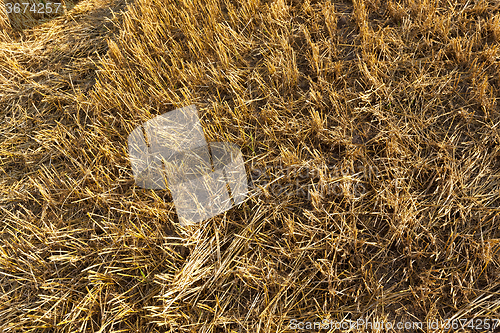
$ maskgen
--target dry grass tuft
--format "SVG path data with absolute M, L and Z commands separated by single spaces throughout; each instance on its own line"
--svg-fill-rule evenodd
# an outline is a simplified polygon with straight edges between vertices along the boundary
M 13 31 L 4 16 L 0 20 L 0 294 L 0 327 L 5 332 L 288 332 L 290 320 L 318 322 L 323 320 L 418 321 L 473 318 L 500 319 L 500 185 L 500 114 L 497 98 L 500 87 L 500 4 L 496 1 L 469 1 L 409 0 L 301 1 L 141 0 L 128 4 L 120 0 L 83 0 L 63 15 L 21 31 Z M 135 187 L 126 150 L 127 135 L 140 123 L 156 115 L 193 103 L 199 107 L 208 141 L 230 141 L 241 146 L 255 189 L 246 202 L 193 228 L 180 228 L 168 190 L 145 190 Z

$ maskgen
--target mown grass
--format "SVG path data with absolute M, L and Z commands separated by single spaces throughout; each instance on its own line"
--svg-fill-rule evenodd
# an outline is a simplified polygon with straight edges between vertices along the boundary
M 10 29 L 4 16 L 0 23 L 0 223 L 0 327 L 6 332 L 285 332 L 291 319 L 318 322 L 323 320 L 426 321 L 431 319 L 500 318 L 499 241 L 500 227 L 499 80 L 500 5 L 495 1 L 368 0 L 346 1 L 306 1 L 138 0 L 127 5 L 124 1 L 84 0 L 62 16 L 21 32 Z M 244 203 L 195 227 L 180 228 L 169 191 L 144 190 L 135 186 L 127 154 L 127 136 L 135 126 L 156 115 L 190 104 L 198 105 L 208 141 L 230 141 L 242 147 L 249 177 L 268 167 L 267 182 L 304 188 L 308 195 L 280 194 L 256 178 L 256 187 L 263 186 Z M 334 183 L 342 189 L 340 195 L 325 191 Z M 351 188 L 362 183 L 366 191 L 355 196 Z

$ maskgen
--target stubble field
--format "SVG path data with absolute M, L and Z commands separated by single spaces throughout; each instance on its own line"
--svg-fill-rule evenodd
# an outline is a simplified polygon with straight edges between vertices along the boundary
M 138 0 L 130 3 L 120 0 L 82 0 L 63 14 L 22 30 L 12 29 L 5 12 L 0 20 L 0 331 L 7 332 L 289 332 L 296 323 L 366 321 L 400 323 L 476 319 L 476 323 L 463 331 L 482 331 L 500 317 L 500 115 L 497 98 L 500 87 L 500 2 L 481 0 L 458 1 L 404 0 L 308 1 Z M 135 185 L 127 153 L 127 135 L 137 126 L 152 117 L 191 104 L 197 105 L 208 141 L 229 141 L 241 147 L 252 188 L 248 200 L 224 213 L 193 227 L 180 227 L 169 190 L 144 190 Z M 441 332 L 425 326 L 406 331 Z M 373 327 L 362 325 L 352 331 L 373 331 Z M 405 331 L 387 326 L 379 331 Z

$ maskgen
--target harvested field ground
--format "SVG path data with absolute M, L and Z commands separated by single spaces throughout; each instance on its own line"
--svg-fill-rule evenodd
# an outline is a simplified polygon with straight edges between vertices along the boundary
M 448 326 L 457 332 L 462 323 L 464 332 L 491 331 L 500 316 L 500 113 L 498 102 L 500 86 L 500 1 L 479 0 L 360 0 L 352 1 L 168 0 L 80 0 L 60 15 L 43 19 L 24 29 L 12 29 L 4 1 L 0 6 L 0 165 L 0 332 L 289 332 L 300 325 L 316 333 L 320 328 L 308 328 L 306 322 L 425 323 L 405 329 L 383 327 L 382 332 L 442 332 L 446 328 L 427 325 L 430 321 L 454 319 Z M 240 145 L 253 190 L 245 203 L 193 227 L 180 227 L 169 190 L 147 190 L 136 187 L 127 153 L 127 135 L 137 126 L 156 115 L 192 104 L 197 105 L 208 141 L 227 141 Z M 352 332 L 376 331 L 375 327 L 357 325 Z M 474 319 L 473 325 L 458 320 Z

